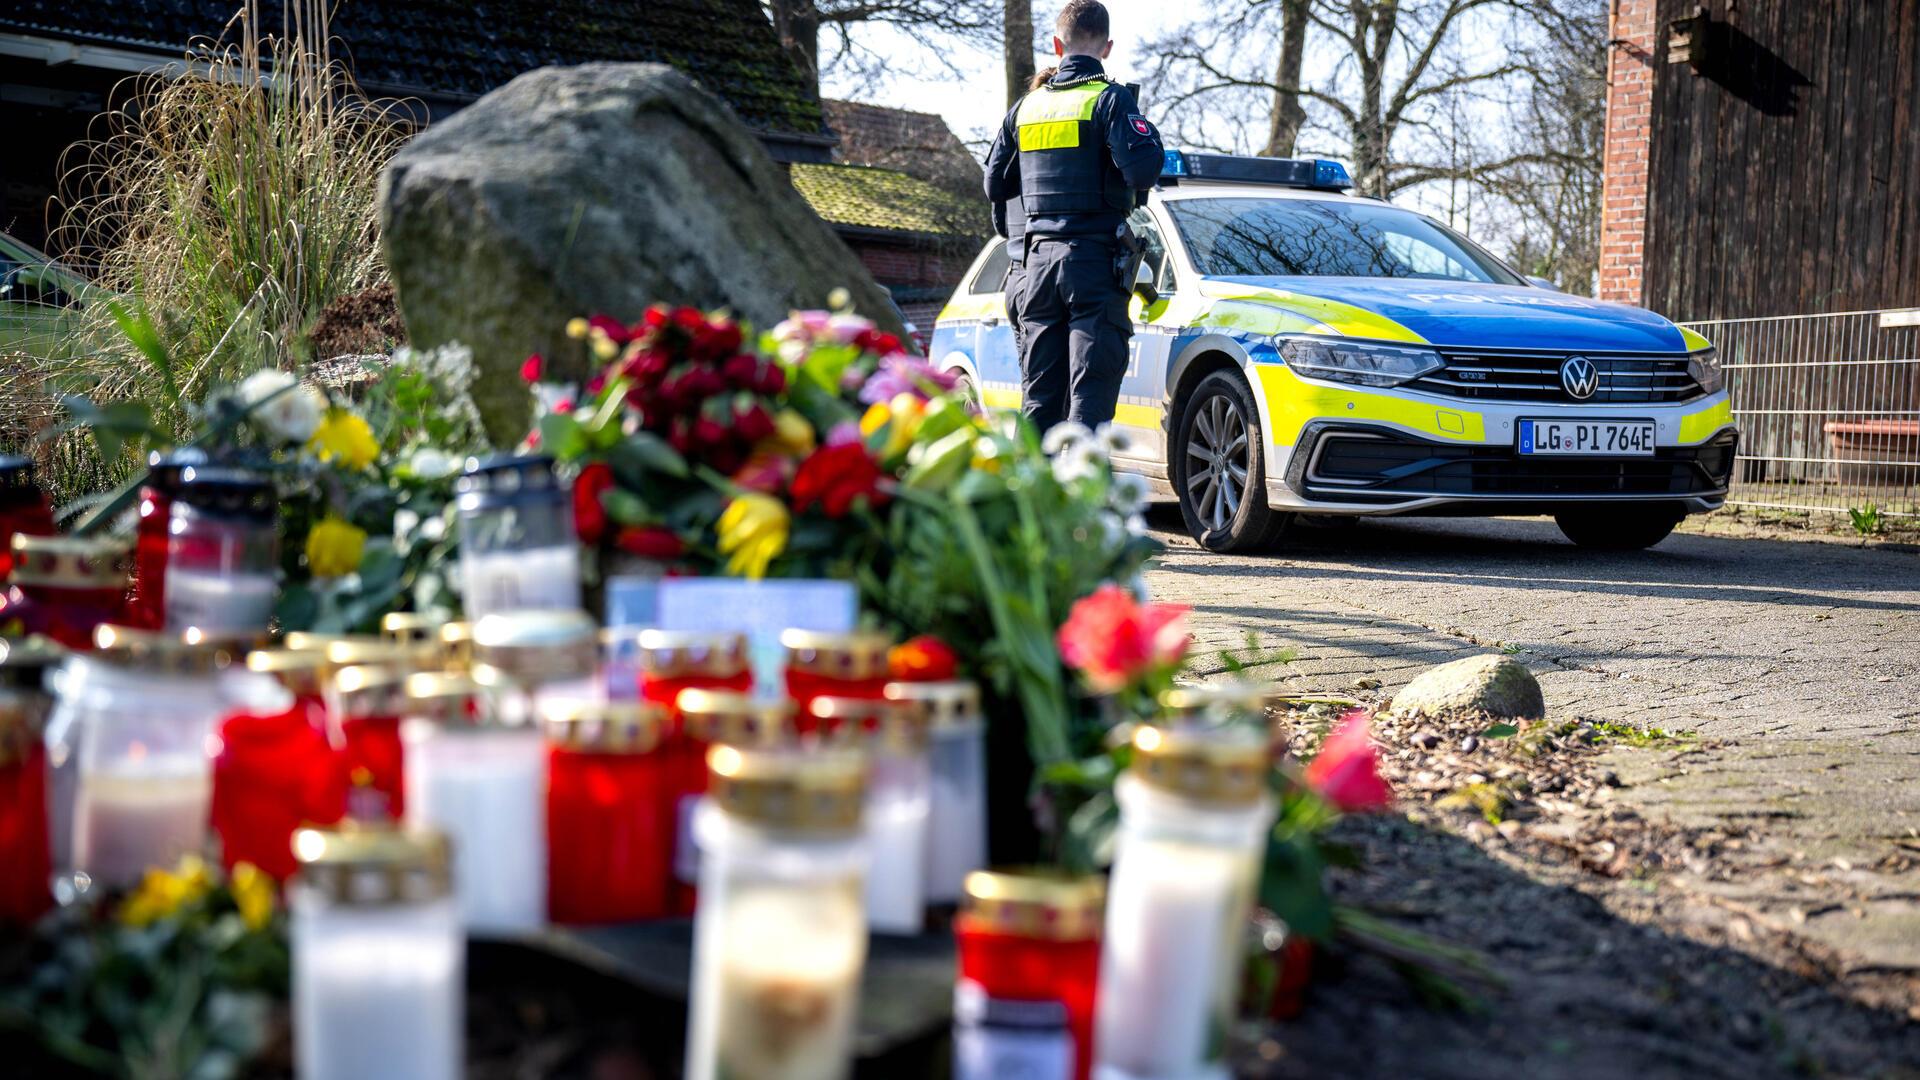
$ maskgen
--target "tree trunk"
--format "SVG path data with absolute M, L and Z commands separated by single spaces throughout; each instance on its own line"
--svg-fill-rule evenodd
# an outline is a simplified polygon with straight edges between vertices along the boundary
M 769 0 L 769 10 L 778 40 L 813 88 L 817 97 L 819 80 L 819 35 L 821 19 L 813 0 Z
M 1007 106 L 1010 110 L 1026 92 L 1035 72 L 1033 38 L 1034 32 L 1030 0 L 1004 0 L 1003 37 Z
M 1281 44 L 1275 70 L 1273 99 L 1268 139 L 1263 154 L 1270 157 L 1290 157 L 1294 152 L 1300 130 L 1304 123 L 1305 115 L 1298 90 L 1301 78 L 1307 25 L 1306 0 L 1282 0 Z
M 1383 198 L 1389 196 L 1389 146 L 1392 133 L 1386 130 L 1384 103 L 1384 72 L 1397 21 L 1397 6 L 1392 0 L 1371 8 L 1359 8 L 1356 59 L 1361 75 L 1361 103 L 1356 111 L 1353 141 L 1357 186 L 1361 192 Z

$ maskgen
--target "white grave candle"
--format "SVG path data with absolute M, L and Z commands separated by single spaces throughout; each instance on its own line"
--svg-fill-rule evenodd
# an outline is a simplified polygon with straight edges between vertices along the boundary
M 484 553 L 462 551 L 460 566 L 464 608 L 469 620 L 504 611 L 536 609 L 578 609 L 580 605 L 580 570 L 577 545 L 566 544 L 522 550 L 500 550 Z
M 170 565 L 166 573 L 164 600 L 166 626 L 174 631 L 195 628 L 214 634 L 244 633 L 264 630 L 269 624 L 278 589 L 274 575 L 189 569 Z
M 439 830 L 452 840 L 454 889 L 462 922 L 470 932 L 499 933 L 536 929 L 545 922 L 547 883 L 546 838 L 546 754 L 544 741 L 535 728 L 467 731 L 443 729 L 431 720 L 409 720 L 405 726 L 406 813 L 409 823 Z
M 925 881 L 927 856 L 929 799 L 925 787 L 890 790 L 879 788 L 876 782 L 875 795 L 869 799 L 865 820 L 870 866 L 865 887 L 869 924 L 875 932 L 918 935 L 924 927 Z
M 211 794 L 211 769 L 205 757 L 178 756 L 117 762 L 114 771 L 80 772 L 73 824 L 75 866 L 99 888 L 136 885 L 148 867 L 172 868 L 183 855 L 200 853 L 205 845 Z
M 845 1075 L 849 1064 L 859 980 L 867 943 L 859 895 L 852 882 L 837 884 L 757 884 L 740 887 L 728 903 L 717 945 L 720 954 L 714 1012 L 717 1076 L 767 1080 L 828 1080 Z

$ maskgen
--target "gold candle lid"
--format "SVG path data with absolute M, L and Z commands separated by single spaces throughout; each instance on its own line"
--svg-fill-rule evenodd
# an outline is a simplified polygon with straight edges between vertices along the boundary
M 473 704 L 482 697 L 482 685 L 470 675 L 444 672 L 415 672 L 406 676 L 401 689 L 406 702 L 405 713 L 410 717 L 429 719 L 454 726 L 480 726 Z
M 439 634 L 443 666 L 446 670 L 459 673 L 469 671 L 473 663 L 473 649 L 472 624 L 464 621 L 446 623 L 440 627 Z
M 351 824 L 335 829 L 305 828 L 294 833 L 293 850 L 300 867 L 297 881 L 304 887 L 317 890 L 338 904 L 383 905 L 447 897 L 451 889 L 449 846 L 445 836 L 435 831 Z
M 124 589 L 130 581 L 132 540 L 128 538 L 102 537 L 51 536 L 16 534 L 11 539 L 13 566 L 10 579 L 15 584 L 75 589 Z
M 280 646 L 287 650 L 325 653 L 330 645 L 336 641 L 347 642 L 377 642 L 383 640 L 377 635 L 365 634 L 327 633 L 308 631 L 294 631 L 284 634 Z
M 590 615 L 578 610 L 547 609 L 496 613 L 483 616 L 472 628 L 472 663 L 489 667 L 510 682 L 525 686 L 577 679 L 592 675 L 598 662 L 597 629 Z
M 688 689 L 680 692 L 675 703 L 687 734 L 703 741 L 741 746 L 766 746 L 789 741 L 793 733 L 794 705 L 788 700 L 760 700 L 739 692 Z
M 1175 721 L 1220 724 L 1250 719 L 1263 719 L 1269 702 L 1285 692 L 1278 684 L 1265 682 L 1229 682 L 1208 685 L 1175 687 L 1160 694 L 1160 705 Z
M 903 699 L 870 699 L 824 695 L 813 699 L 809 706 L 810 714 L 821 722 L 821 735 L 827 740 L 874 750 L 897 753 L 917 753 L 925 750 L 930 736 L 929 713 L 921 702 Z
M 438 643 L 441 629 L 447 621 L 442 617 L 426 613 L 406 612 L 391 612 L 381 619 L 381 634 L 388 640 L 405 643 L 426 642 Z
M 672 679 L 703 677 L 723 679 L 736 678 L 750 670 L 748 640 L 745 634 L 665 631 L 648 629 L 639 632 L 635 639 L 637 661 L 642 672 L 655 678 Z
M 1265 793 L 1271 762 L 1267 748 L 1256 732 L 1244 729 L 1200 730 L 1191 728 L 1141 726 L 1134 735 L 1131 774 L 1149 785 L 1174 794 L 1208 802 L 1238 804 L 1255 802 Z
M 983 723 L 979 685 L 971 680 L 943 680 L 939 681 L 899 681 L 887 683 L 883 691 L 889 700 L 918 702 L 927 710 L 930 725 L 935 732 Z
M 430 645 L 399 642 L 377 637 L 356 636 L 335 638 L 327 643 L 324 649 L 328 673 L 337 673 L 349 667 L 378 667 L 392 669 L 402 674 L 420 670 L 430 670 L 437 667 L 437 650 Z
M 567 701 L 543 710 L 543 720 L 549 742 L 554 746 L 581 753 L 637 754 L 650 752 L 659 746 L 666 734 L 671 711 L 656 702 L 632 701 L 605 702 Z
M 410 673 L 403 668 L 366 665 L 342 667 L 333 674 L 330 683 L 329 705 L 338 718 L 396 717 L 403 715 L 406 707 L 406 682 Z
M 196 675 L 217 672 L 239 662 L 260 640 L 252 637 L 211 635 L 192 627 L 178 633 L 142 630 L 112 624 L 104 624 L 95 628 L 95 657 L 114 665 L 157 674 Z
M 1097 875 L 1073 876 L 1038 869 L 1014 871 L 975 871 L 965 876 L 961 920 L 970 928 L 1003 935 L 1064 941 L 1088 940 L 1100 937 L 1104 923 L 1105 879 Z
M 849 750 L 747 749 L 721 744 L 708 751 L 709 798 L 728 815 L 756 824 L 803 832 L 856 833 L 861 826 L 867 767 L 863 756 Z
M 284 648 L 251 651 L 246 657 L 246 666 L 251 671 L 272 676 L 285 688 L 296 695 L 313 696 L 323 692 L 329 668 L 326 655 L 323 651 Z
M 886 678 L 890 672 L 889 651 L 896 643 L 893 635 L 882 632 L 827 633 L 789 629 L 782 633 L 780 641 L 787 654 L 786 665 L 790 669 L 821 677 L 857 681 Z

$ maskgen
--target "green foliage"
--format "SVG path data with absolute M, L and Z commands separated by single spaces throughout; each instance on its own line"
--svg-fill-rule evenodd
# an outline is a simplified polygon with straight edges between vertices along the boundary
M 1848 512 L 1852 526 L 1857 533 L 1863 536 L 1880 535 L 1886 528 L 1880 508 L 1875 504 L 1870 502 L 1861 507 L 1849 508 Z

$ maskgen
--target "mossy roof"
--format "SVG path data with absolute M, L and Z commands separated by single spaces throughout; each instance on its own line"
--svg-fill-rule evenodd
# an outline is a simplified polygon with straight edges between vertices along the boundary
M 748 126 L 774 134 L 817 136 L 826 134 L 818 93 L 780 47 L 759 0 L 340 0 L 330 27 L 358 80 L 382 92 L 471 99 L 535 67 L 603 61 L 653 61 L 674 65 L 728 102 Z M 0 5 L 0 29 L 179 56 L 195 38 L 217 39 L 239 5 L 237 0 L 8 0 Z M 262 3 L 263 21 L 276 31 L 281 27 L 277 4 Z
M 857 165 L 796 163 L 790 167 L 794 186 L 821 217 L 832 224 L 943 236 L 971 236 L 973 219 L 979 216 L 980 208 L 959 195 L 898 171 Z

